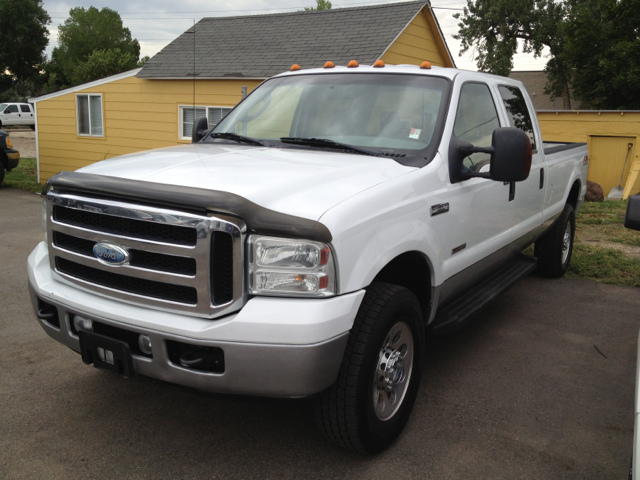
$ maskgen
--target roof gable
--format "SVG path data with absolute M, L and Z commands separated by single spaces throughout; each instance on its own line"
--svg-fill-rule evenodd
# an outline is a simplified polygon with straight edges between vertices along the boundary
M 364 64 L 371 64 L 381 56 L 413 19 L 429 3 L 422 1 L 415 1 L 362 7 L 263 15 L 204 18 L 193 27 L 182 34 L 146 63 L 138 74 L 137 78 L 193 78 L 194 68 L 194 28 L 195 32 L 195 78 L 247 77 L 252 78 L 266 78 L 289 69 L 294 62 L 305 68 L 322 66 L 328 59 L 337 64 L 346 64 L 353 58 Z

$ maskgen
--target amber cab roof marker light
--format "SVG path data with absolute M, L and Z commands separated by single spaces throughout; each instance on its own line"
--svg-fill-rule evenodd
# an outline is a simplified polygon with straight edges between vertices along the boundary
M 431 63 L 428 61 L 424 61 L 420 66 L 421 69 L 431 69 Z
M 381 60 L 377 60 L 373 65 L 373 67 L 380 68 L 384 67 L 385 65 L 385 63 Z
M 324 64 L 324 68 L 334 68 L 335 66 L 335 65 L 332 61 L 328 61 Z
M 359 65 L 359 64 L 356 60 L 352 60 L 348 63 L 347 67 L 352 68 L 358 67 Z
M 290 69 L 290 71 L 294 71 L 301 70 L 301 67 L 297 64 L 293 64 Z

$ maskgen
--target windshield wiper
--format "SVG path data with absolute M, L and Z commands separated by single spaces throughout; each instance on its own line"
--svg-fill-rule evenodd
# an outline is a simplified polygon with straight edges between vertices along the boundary
M 316 147 L 325 148 L 330 148 L 340 150 L 345 150 L 357 153 L 373 156 L 380 156 L 378 153 L 350 145 L 333 141 L 334 140 L 319 138 L 293 137 L 283 137 L 279 140 L 284 143 Z
M 266 144 L 259 140 L 241 135 L 231 132 L 220 132 L 218 133 L 211 133 L 209 138 L 218 138 L 231 140 L 236 141 L 239 143 L 244 143 L 252 145 L 261 146 L 267 146 Z

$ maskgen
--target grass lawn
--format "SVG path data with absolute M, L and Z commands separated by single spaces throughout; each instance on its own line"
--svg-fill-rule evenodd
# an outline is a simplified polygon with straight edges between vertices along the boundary
M 37 173 L 36 158 L 21 158 L 18 167 L 6 174 L 2 188 L 17 188 L 36 193 L 41 193 L 43 186 L 37 183 Z
M 570 278 L 578 278 L 587 279 L 609 284 L 640 287 L 640 232 L 624 228 L 623 223 L 628 201 L 607 200 L 603 202 L 584 202 L 576 219 L 576 240 L 570 266 L 566 276 Z
M 583 203 L 576 220 L 576 240 L 570 266 L 565 277 L 587 279 L 609 284 L 640 287 L 640 232 L 624 228 L 623 223 L 628 201 L 619 201 L 611 200 L 598 203 Z M 37 183 L 36 159 L 32 158 L 23 158 L 16 169 L 6 175 L 3 188 L 18 188 L 39 194 L 43 187 Z

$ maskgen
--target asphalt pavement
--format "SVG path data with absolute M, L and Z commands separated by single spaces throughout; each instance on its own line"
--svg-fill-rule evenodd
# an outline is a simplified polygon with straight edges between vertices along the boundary
M 626 479 L 632 450 L 634 389 L 637 337 L 640 326 L 640 290 L 568 279 L 550 280 L 529 276 L 502 296 L 458 335 L 432 339 L 418 398 L 411 419 L 398 441 L 384 452 L 371 458 L 340 449 L 325 441 L 315 426 L 312 402 L 197 395 L 136 379 L 123 379 L 84 365 L 79 355 L 49 338 L 36 322 L 27 293 L 26 257 L 42 237 L 40 197 L 13 189 L 0 189 L 0 478 L 172 478 L 283 478 L 560 479 L 565 478 Z

